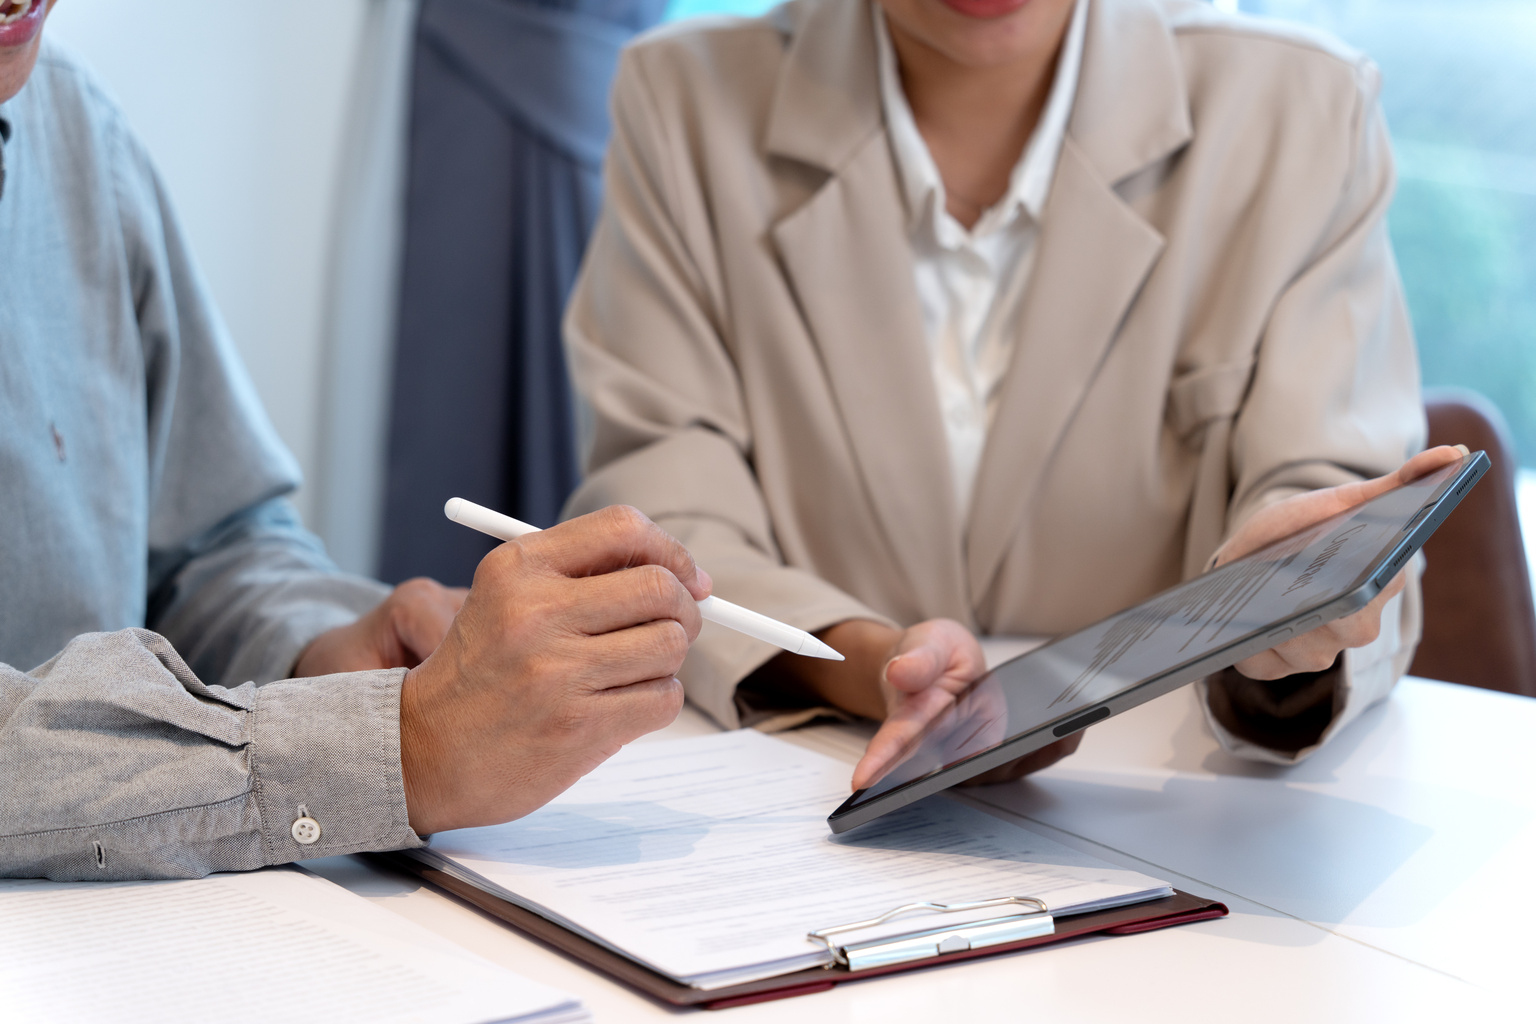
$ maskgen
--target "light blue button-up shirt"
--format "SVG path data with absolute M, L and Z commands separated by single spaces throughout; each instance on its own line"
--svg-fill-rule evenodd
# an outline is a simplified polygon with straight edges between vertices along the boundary
M 284 497 L 298 486 L 298 468 L 276 436 L 234 352 L 148 158 L 100 87 L 61 48 L 45 43 L 34 75 L 18 95 L 0 107 L 5 171 L 0 206 L 0 664 L 0 875 L 99 878 L 194 875 L 348 851 L 415 845 L 407 825 L 398 751 L 399 670 L 281 682 L 309 640 L 372 607 L 385 592 L 378 584 L 339 574 Z M 321 840 L 300 846 L 289 833 L 300 804 L 320 823 Z

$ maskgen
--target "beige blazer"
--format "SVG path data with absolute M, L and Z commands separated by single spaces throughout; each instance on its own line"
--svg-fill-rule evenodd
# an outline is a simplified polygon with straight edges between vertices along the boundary
M 969 517 L 962 522 L 953 498 L 906 233 L 907 215 L 880 109 L 873 30 L 867 0 L 797 0 L 760 19 L 691 23 L 647 35 L 625 53 L 616 79 L 605 205 L 565 322 L 570 367 L 593 416 L 587 478 L 566 509 L 572 516 L 616 501 L 636 505 L 688 544 L 723 596 L 813 631 L 858 615 L 904 624 L 947 615 L 984 634 L 1053 634 L 1083 626 L 1201 571 L 1222 538 L 1256 508 L 1292 493 L 1389 471 L 1424 442 L 1413 338 L 1383 220 L 1394 180 L 1373 65 L 1323 37 L 1217 13 L 1203 2 L 1092 0 L 1078 96 L 1038 238 L 1038 252 Z M 775 652 L 759 642 L 708 626 L 682 673 L 691 698 L 726 725 L 736 725 L 735 686 Z M 1340 682 L 1339 722 L 1383 694 L 1405 667 L 1418 631 L 1407 601 L 1361 701 L 1362 662 Z

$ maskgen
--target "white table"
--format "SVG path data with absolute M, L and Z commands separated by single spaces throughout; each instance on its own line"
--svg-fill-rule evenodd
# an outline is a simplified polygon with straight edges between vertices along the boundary
M 734 1020 L 854 1021 L 1277 1021 L 1536 1020 L 1536 1000 L 1523 985 L 1536 961 L 1536 700 L 1411 678 L 1311 760 L 1291 770 L 1254 765 L 1226 756 L 1208 733 L 1188 687 L 1089 730 L 1077 755 L 1023 782 L 967 791 L 997 814 L 1023 816 L 1031 828 L 1229 905 L 1231 917 L 1141 935 L 1092 940 L 840 986 L 829 992 L 724 1011 Z M 388 873 L 354 858 L 329 858 L 306 866 L 508 968 L 577 993 L 601 1023 L 658 1019 L 685 1012 L 663 1007 L 405 876 Z M 817 726 L 786 737 L 852 761 L 866 734 L 853 726 Z M 661 737 L 687 736 L 714 728 L 690 708 Z

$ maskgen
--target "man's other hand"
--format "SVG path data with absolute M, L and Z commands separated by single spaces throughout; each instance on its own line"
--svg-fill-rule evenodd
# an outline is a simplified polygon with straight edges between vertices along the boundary
M 696 602 L 709 594 L 712 582 L 681 545 L 633 508 L 611 507 L 499 546 L 481 562 L 466 600 L 437 650 L 406 676 L 400 701 L 401 757 L 410 825 L 418 834 L 503 822 L 525 815 L 548 802 L 633 739 L 671 723 L 683 704 L 683 689 L 675 676 L 702 624 Z
M 439 646 L 468 594 L 468 589 L 446 587 L 428 578 L 416 578 L 399 584 L 382 603 L 354 623 L 323 633 L 307 646 L 295 664 L 292 676 L 303 677 L 385 668 L 415 668 Z

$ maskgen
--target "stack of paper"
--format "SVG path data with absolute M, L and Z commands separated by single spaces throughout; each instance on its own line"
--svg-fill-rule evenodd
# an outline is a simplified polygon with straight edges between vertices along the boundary
M 674 979 L 701 989 L 712 989 L 829 963 L 830 953 L 807 937 L 808 931 L 868 919 L 915 900 L 954 903 L 1008 896 L 1038 897 L 1058 916 L 1170 896 L 1166 883 L 1114 866 L 952 800 L 927 800 L 839 838 L 829 834 L 825 815 L 847 795 L 847 764 L 749 730 L 691 739 L 630 745 L 546 808 L 507 825 L 442 833 L 412 856 L 540 915 Z M 913 930 L 914 920 L 897 920 L 885 929 L 890 935 Z
M 129 883 L 57 883 L 33 880 L 0 880 L 0 1018 L 8 1022 L 105 1021 L 122 1022 L 223 1021 L 419 1022 L 423 1024 L 481 1024 L 487 1022 L 566 1024 L 590 1019 L 576 999 L 500 968 L 327 881 L 296 869 L 276 869 L 241 875 L 216 875 L 201 880 Z

